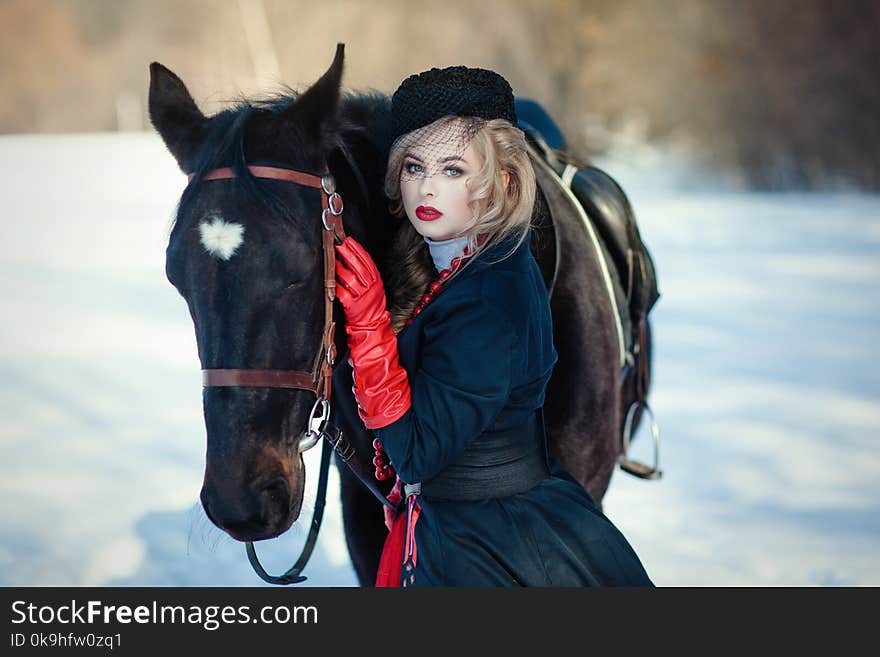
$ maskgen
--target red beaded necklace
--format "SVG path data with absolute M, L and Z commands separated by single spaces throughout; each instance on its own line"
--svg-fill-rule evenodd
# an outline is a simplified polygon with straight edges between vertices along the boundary
M 438 278 L 430 283 L 427 289 L 414 309 L 411 318 L 407 320 L 405 326 L 409 326 L 413 321 L 431 301 L 439 294 L 447 280 L 458 270 L 462 267 L 465 261 L 471 254 L 469 246 L 465 246 L 462 255 L 457 257 L 452 258 L 449 268 L 444 269 L 439 272 Z
M 405 326 L 409 326 L 428 304 L 441 292 L 446 281 L 457 271 L 462 267 L 467 258 L 471 256 L 471 249 L 465 245 L 462 255 L 452 258 L 449 268 L 440 271 L 438 277 L 428 285 L 427 289 L 414 309 L 411 318 L 406 321 Z M 378 439 L 374 439 L 373 444 L 375 455 L 373 461 L 375 468 L 375 478 L 381 482 L 396 476 L 396 472 Z

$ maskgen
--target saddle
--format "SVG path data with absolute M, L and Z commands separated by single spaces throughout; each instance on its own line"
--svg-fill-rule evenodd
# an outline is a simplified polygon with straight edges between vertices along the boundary
M 653 260 L 641 237 L 635 217 L 627 197 L 618 183 L 608 174 L 596 167 L 580 163 L 568 152 L 563 134 L 541 105 L 529 99 L 515 99 L 519 127 L 524 131 L 539 181 L 545 184 L 555 184 L 570 191 L 565 197 L 578 204 L 585 218 L 591 225 L 601 243 L 597 250 L 607 269 L 614 272 L 625 293 L 624 297 L 611 293 L 612 306 L 616 311 L 622 349 L 621 394 L 627 410 L 621 426 L 621 468 L 637 477 L 653 479 L 659 477 L 659 431 L 647 402 L 650 385 L 650 353 L 651 343 L 649 313 L 660 297 Z M 654 466 L 649 466 L 627 459 L 626 454 L 632 434 L 638 426 L 643 411 L 650 413 L 654 440 Z M 564 209 L 547 199 L 551 217 Z

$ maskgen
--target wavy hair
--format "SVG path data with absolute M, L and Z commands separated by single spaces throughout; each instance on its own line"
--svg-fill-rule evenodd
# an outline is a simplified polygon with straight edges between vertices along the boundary
M 406 218 L 400 191 L 400 179 L 405 156 L 413 144 L 430 140 L 432 133 L 447 129 L 452 122 L 478 121 L 471 143 L 482 162 L 481 166 L 467 181 L 473 213 L 471 221 L 464 232 L 472 255 L 454 275 L 458 274 L 483 252 L 499 242 L 511 238 L 512 246 L 498 261 L 505 259 L 517 249 L 528 234 L 536 193 L 535 175 L 528 156 L 524 133 L 504 119 L 486 120 L 448 116 L 402 136 L 395 141 L 391 148 L 385 182 L 385 192 L 389 200 L 391 213 L 398 218 Z M 435 273 L 427 244 L 408 220 L 398 230 L 389 253 L 392 261 L 387 269 L 390 273 L 387 288 L 392 327 L 396 333 L 402 329 Z

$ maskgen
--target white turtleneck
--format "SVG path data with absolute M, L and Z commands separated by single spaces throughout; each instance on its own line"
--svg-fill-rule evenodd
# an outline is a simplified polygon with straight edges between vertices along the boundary
M 427 244 L 433 261 L 438 272 L 450 267 L 451 261 L 454 257 L 462 255 L 464 249 L 467 244 L 467 236 L 462 236 L 448 240 L 436 241 L 424 237 Z

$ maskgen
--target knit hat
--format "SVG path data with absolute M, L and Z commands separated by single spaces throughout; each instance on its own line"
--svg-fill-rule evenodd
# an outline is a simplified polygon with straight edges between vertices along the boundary
M 392 140 L 421 127 L 428 125 L 445 116 L 478 117 L 484 119 L 505 119 L 516 126 L 517 121 L 512 88 L 505 78 L 491 70 L 454 66 L 441 69 L 435 68 L 411 76 L 404 80 L 392 96 Z

